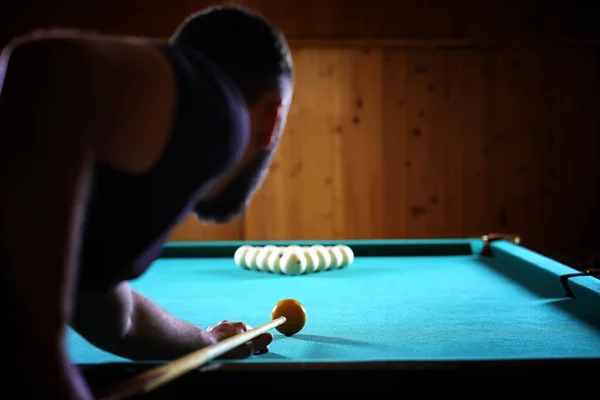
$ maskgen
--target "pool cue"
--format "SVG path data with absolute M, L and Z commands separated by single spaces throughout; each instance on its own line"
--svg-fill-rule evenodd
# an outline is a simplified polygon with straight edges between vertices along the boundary
M 128 398 L 141 393 L 147 393 L 200 366 L 214 359 L 268 331 L 285 323 L 287 318 L 282 316 L 256 328 L 228 338 L 224 340 L 191 353 L 166 364 L 152 369 L 124 381 L 101 392 L 97 397 L 98 400 L 120 400 Z

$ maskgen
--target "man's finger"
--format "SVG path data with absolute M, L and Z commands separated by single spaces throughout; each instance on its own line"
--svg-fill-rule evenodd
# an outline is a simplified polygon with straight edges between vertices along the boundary
M 260 349 L 253 354 L 257 355 L 260 355 L 265 354 L 269 352 L 269 348 L 268 346 L 262 349 Z
M 268 346 L 273 340 L 273 336 L 271 333 L 267 332 L 256 337 L 252 342 L 252 348 L 254 349 L 254 353 L 257 354 L 263 354 L 267 352 L 268 352 Z

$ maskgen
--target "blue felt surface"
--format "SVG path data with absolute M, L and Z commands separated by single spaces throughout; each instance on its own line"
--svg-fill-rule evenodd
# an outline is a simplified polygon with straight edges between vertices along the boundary
M 500 246 L 497 258 L 482 258 L 476 255 L 395 257 L 359 257 L 348 269 L 295 277 L 291 277 L 243 270 L 235 266 L 231 258 L 179 259 L 159 259 L 148 273 L 133 283 L 133 287 L 179 317 L 201 326 L 211 325 L 223 319 L 244 321 L 255 326 L 269 321 L 272 306 L 284 298 L 294 298 L 305 304 L 309 320 L 303 331 L 290 339 L 274 332 L 276 338 L 269 353 L 240 362 L 305 362 L 419 360 L 463 360 L 580 357 L 600 357 L 600 310 L 588 306 L 599 299 L 600 287 L 581 279 L 576 281 L 581 298 L 565 298 L 557 276 L 573 270 L 544 258 L 537 259 L 525 249 L 521 254 L 512 247 L 504 249 Z M 68 338 L 68 348 L 73 360 L 79 363 L 98 363 L 124 360 L 95 348 L 70 330 Z

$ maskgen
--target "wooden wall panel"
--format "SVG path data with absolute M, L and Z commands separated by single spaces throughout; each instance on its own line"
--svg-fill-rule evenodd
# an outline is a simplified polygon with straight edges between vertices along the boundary
M 531 132 L 537 136 L 538 143 L 545 144 L 546 150 L 540 145 L 539 155 L 542 161 L 542 169 L 543 179 L 538 192 L 538 201 L 535 205 L 544 220 L 550 240 L 555 240 L 550 244 L 558 248 L 570 248 L 593 247 L 596 253 L 600 253 L 600 165 L 600 118 L 598 114 L 598 104 L 600 104 L 600 81 L 598 74 L 600 67 L 599 49 L 578 50 L 566 49 L 548 57 L 547 71 L 548 75 L 547 90 L 551 95 L 545 101 L 548 111 L 548 131 Z
M 382 52 L 357 49 L 337 51 L 318 49 L 306 49 L 295 52 L 296 63 L 307 67 L 298 69 L 298 85 L 287 128 L 274 168 L 264 186 L 257 194 L 245 218 L 244 235 L 246 239 L 291 239 L 369 238 L 379 236 L 385 215 L 384 198 L 381 194 L 382 182 L 383 147 L 382 116 L 382 81 L 371 80 L 381 72 Z
M 459 38 L 463 39 L 498 38 L 581 37 L 598 36 L 600 29 L 598 22 L 600 13 L 593 2 L 581 0 L 562 1 L 556 0 L 373 0 L 366 1 L 344 0 L 236 0 L 229 1 L 189 0 L 154 1 L 150 0 L 131 0 L 120 2 L 113 0 L 39 0 L 24 2 L 4 2 L 0 14 L 0 37 L 3 42 L 13 35 L 36 28 L 56 25 L 98 30 L 104 32 L 148 36 L 161 38 L 168 37 L 184 18 L 191 13 L 210 5 L 224 3 L 238 3 L 258 10 L 282 28 L 287 35 L 296 38 L 361 38 L 385 37 L 419 39 Z
M 299 80 L 287 129 L 270 176 L 254 198 L 246 216 L 225 226 L 204 226 L 191 217 L 173 231 L 173 240 L 200 240 L 416 237 L 462 237 L 495 230 L 523 233 L 527 242 L 539 249 L 567 251 L 577 248 L 600 248 L 598 199 L 599 178 L 597 105 L 599 100 L 598 46 L 547 47 L 526 43 L 532 39 L 559 38 L 580 42 L 599 39 L 598 13 L 592 2 L 524 0 L 372 0 L 364 3 L 351 0 L 240 0 L 234 2 L 258 9 L 284 30 L 292 43 Z M 59 26 L 163 38 L 168 37 L 186 15 L 219 1 L 177 0 L 166 2 L 131 0 L 127 2 L 55 0 L 43 2 L 9 2 L 0 12 L 0 42 L 35 28 Z M 517 46 L 498 45 L 512 40 Z
M 332 51 L 337 56 L 336 63 L 329 65 L 335 85 L 328 99 L 334 106 L 329 115 L 333 124 L 330 131 L 333 136 L 333 147 L 330 152 L 334 163 L 332 188 L 335 194 L 335 199 L 332 220 L 334 224 L 333 238 L 370 238 L 379 236 L 384 219 L 384 198 L 381 194 L 384 176 L 383 169 L 383 133 L 382 128 L 383 116 L 382 103 L 384 99 L 382 95 L 384 82 L 380 80 L 373 80 L 371 76 L 380 76 L 382 65 L 382 52 L 362 49 Z M 326 55 L 327 50 L 319 50 Z
M 600 222 L 597 205 L 600 198 L 598 119 L 593 109 L 600 95 L 600 85 L 594 71 L 599 66 L 597 49 L 584 47 L 578 49 L 508 48 L 435 49 L 429 48 L 304 48 L 293 51 L 298 73 L 298 85 L 285 135 L 271 175 L 255 197 L 242 225 L 244 239 L 302 239 L 476 236 L 489 231 L 522 233 L 526 242 L 537 248 L 566 252 L 568 248 L 593 246 L 599 237 L 591 224 Z
M 335 116 L 338 97 L 323 96 L 323 92 L 334 93 L 339 88 L 334 75 L 339 74 L 332 67 L 341 65 L 337 52 L 309 51 L 300 50 L 294 53 L 295 62 L 308 67 L 298 70 L 297 78 L 302 84 L 297 86 L 289 117 L 286 132 L 272 170 L 264 186 L 259 190 L 245 218 L 244 234 L 247 239 L 279 239 L 328 238 L 334 235 L 335 226 L 333 222 L 336 194 L 339 198 L 334 188 L 336 152 L 334 142 Z

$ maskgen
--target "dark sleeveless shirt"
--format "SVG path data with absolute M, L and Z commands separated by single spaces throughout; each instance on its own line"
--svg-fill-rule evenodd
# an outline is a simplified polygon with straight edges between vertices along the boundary
M 159 254 L 172 229 L 193 210 L 198 195 L 208 183 L 233 166 L 240 158 L 247 142 L 249 131 L 249 116 L 243 97 L 234 82 L 215 64 L 201 53 L 171 44 L 156 44 L 171 63 L 177 79 L 177 106 L 169 142 L 159 162 L 149 171 L 141 175 L 129 175 L 101 165 L 96 165 L 82 240 L 78 286 L 79 293 L 103 293 L 123 281 L 134 279 L 144 272 Z

